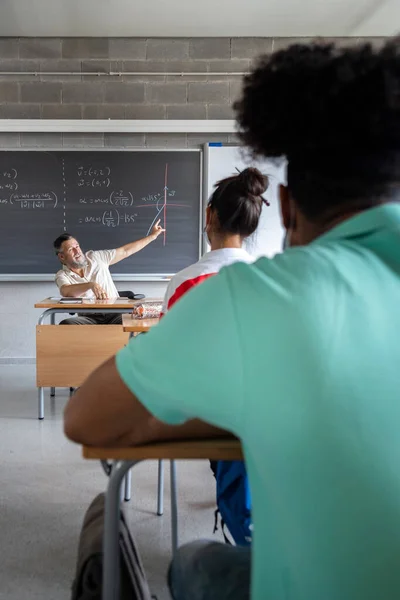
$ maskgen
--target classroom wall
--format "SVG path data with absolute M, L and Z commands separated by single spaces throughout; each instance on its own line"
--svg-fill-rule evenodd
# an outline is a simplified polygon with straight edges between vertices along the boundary
M 233 119 L 232 102 L 238 97 L 241 78 L 232 74 L 247 71 L 255 57 L 262 53 L 271 53 L 299 40 L 291 38 L 218 38 L 170 39 L 42 38 L 30 38 L 14 39 L 0 38 L 0 114 L 0 118 L 91 119 Z M 51 144 L 77 144 L 114 146 L 122 143 L 136 146 L 195 145 L 199 142 L 197 135 L 170 137 L 159 135 L 132 135 L 122 140 L 120 134 L 109 135 L 81 140 L 75 136 L 54 137 L 45 141 Z M 30 146 L 43 140 L 35 134 L 23 136 L 3 140 L 17 145 Z M 338 43 L 345 44 L 363 41 L 363 38 L 339 38 Z M 380 44 L 383 38 L 372 38 L 374 44 Z M 152 75 L 152 73 L 175 73 L 175 75 Z M 123 75 L 127 72 L 137 72 L 135 76 Z M 110 72 L 122 74 L 110 76 Z M 95 75 L 81 75 L 90 72 Z M 7 76 L 4 72 L 15 73 Z
M 239 94 L 241 77 L 234 74 L 248 71 L 256 56 L 262 53 L 270 53 L 298 40 L 291 38 L 212 38 L 174 39 L 38 38 L 0 38 L 0 119 L 233 119 L 232 104 Z M 35 326 L 40 311 L 33 308 L 35 301 L 56 293 L 53 283 L 0 283 L 0 363 L 33 362 L 35 355 Z M 208 141 L 234 142 L 234 135 L 166 134 L 43 134 L 21 133 L 0 133 L 0 148 L 51 148 L 70 147 L 171 148 L 197 147 Z M 118 282 L 118 289 L 132 289 L 150 296 L 162 296 L 166 284 Z M 341 44 L 360 43 L 362 38 L 341 38 L 336 41 Z M 383 38 L 371 38 L 372 44 L 381 45 Z

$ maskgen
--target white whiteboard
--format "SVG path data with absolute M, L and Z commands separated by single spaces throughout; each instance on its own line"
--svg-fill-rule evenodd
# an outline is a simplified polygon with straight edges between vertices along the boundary
M 286 177 L 286 168 L 284 164 L 278 165 L 271 161 L 256 161 L 251 158 L 244 148 L 236 146 L 215 146 L 207 144 L 204 153 L 204 202 L 205 208 L 214 188 L 215 183 L 222 179 L 234 174 L 250 166 L 256 167 L 269 178 L 269 187 L 264 196 L 270 203 L 269 207 L 263 206 L 259 227 L 255 233 L 245 243 L 246 250 L 254 257 L 265 256 L 272 257 L 277 253 L 281 252 L 284 234 L 284 230 L 281 224 L 280 211 L 278 197 L 278 187 L 280 183 L 285 183 Z

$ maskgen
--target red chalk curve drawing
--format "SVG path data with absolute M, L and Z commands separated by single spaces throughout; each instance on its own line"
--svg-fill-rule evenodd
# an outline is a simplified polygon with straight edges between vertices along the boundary
M 147 234 L 148 236 L 150 233 L 152 228 L 158 219 L 161 218 L 163 222 L 164 235 L 163 236 L 163 244 L 165 247 L 167 240 L 167 208 L 173 208 L 180 207 L 184 208 L 188 206 L 180 203 L 168 202 L 168 199 L 175 195 L 175 190 L 171 190 L 168 186 L 168 163 L 165 167 L 163 192 L 150 197 L 154 201 L 144 204 L 137 205 L 138 208 L 156 207 L 156 214 L 148 229 Z

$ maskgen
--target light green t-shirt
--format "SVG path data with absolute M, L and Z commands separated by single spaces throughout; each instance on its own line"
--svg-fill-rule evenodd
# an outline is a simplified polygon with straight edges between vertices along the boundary
M 180 423 L 194 416 L 234 432 L 243 442 L 252 493 L 254 530 L 252 576 L 252 600 L 400 600 L 400 204 L 392 204 L 369 210 L 337 226 L 307 247 L 291 249 L 273 259 L 262 258 L 253 264 L 234 264 L 187 294 L 148 335 L 135 339 L 117 355 L 117 367 L 124 382 L 153 414 L 169 423 Z

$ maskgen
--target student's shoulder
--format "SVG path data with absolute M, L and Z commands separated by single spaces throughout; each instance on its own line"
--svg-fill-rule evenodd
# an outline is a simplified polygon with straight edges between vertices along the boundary
M 169 289 L 175 289 L 185 282 L 192 279 L 204 274 L 205 270 L 201 262 L 197 262 L 183 269 L 174 275 L 169 283 Z
M 290 290 L 294 289 L 300 294 L 302 290 L 306 293 L 312 287 L 315 291 L 316 287 L 327 286 L 337 282 L 338 271 L 337 264 L 337 253 L 326 245 L 313 245 L 291 248 L 282 253 L 276 255 L 272 258 L 262 257 L 252 263 L 236 263 L 230 267 L 224 268 L 221 272 L 232 285 L 258 284 L 271 289 L 271 291 L 280 292 L 285 289 Z

